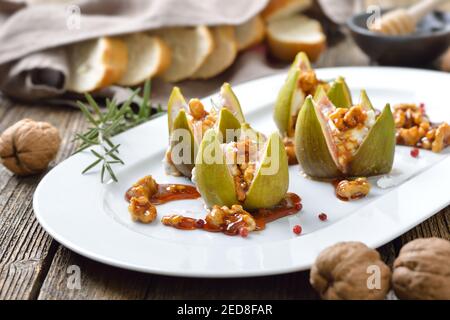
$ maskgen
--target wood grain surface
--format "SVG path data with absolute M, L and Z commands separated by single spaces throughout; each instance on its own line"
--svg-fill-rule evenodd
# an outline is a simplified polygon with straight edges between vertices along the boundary
M 197 299 L 318 299 L 317 295 L 308 284 L 309 272 L 300 272 L 277 276 L 242 279 L 190 279 L 151 275 L 123 270 L 98 263 L 78 255 L 58 244 L 39 226 L 33 214 L 32 203 L 33 192 L 43 175 L 19 179 L 0 166 L 0 299 Z M 79 110 L 63 107 L 43 105 L 26 105 L 0 97 L 0 132 L 20 119 L 27 117 L 37 120 L 46 120 L 59 128 L 63 139 L 62 146 L 54 165 L 66 158 L 73 152 L 74 146 L 71 141 L 74 132 L 81 130 L 86 124 Z M 450 206 L 410 231 L 379 249 L 385 261 L 391 264 L 403 244 L 416 238 L 436 236 L 450 240 Z M 353 44 L 348 38 L 326 51 L 318 66 L 368 65 L 369 61 Z M 75 265 L 79 267 L 81 272 L 80 288 L 69 289 L 67 284 L 69 276 L 68 268 Z

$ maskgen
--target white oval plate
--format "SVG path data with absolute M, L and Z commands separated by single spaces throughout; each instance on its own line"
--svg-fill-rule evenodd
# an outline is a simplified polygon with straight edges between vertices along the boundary
M 120 154 L 127 165 L 116 167 L 119 183 L 100 184 L 98 172 L 84 175 L 79 174 L 93 159 L 87 152 L 70 157 L 48 173 L 37 187 L 33 202 L 35 214 L 40 223 L 56 240 L 79 254 L 104 263 L 133 270 L 168 275 L 200 277 L 238 277 L 280 274 L 309 268 L 321 250 L 339 241 L 361 241 L 374 248 L 383 245 L 418 224 L 449 204 L 450 200 L 450 161 L 448 149 L 441 155 L 421 150 L 418 160 L 409 155 L 410 148 L 397 147 L 393 174 L 397 181 L 404 181 L 399 186 L 388 189 L 377 188 L 377 178 L 372 178 L 373 189 L 367 198 L 353 202 L 342 202 L 335 198 L 332 184 L 304 179 L 296 165 L 290 168 L 290 191 L 298 193 L 303 199 L 303 209 L 299 214 L 272 222 L 264 231 L 251 233 L 247 239 L 200 231 L 182 231 L 163 226 L 158 220 L 149 225 L 133 223 L 130 219 L 123 196 L 128 187 L 140 177 L 151 173 L 159 183 L 170 182 L 187 183 L 187 179 L 171 177 L 164 174 L 162 160 L 168 139 L 167 120 L 165 115 L 117 136 L 114 140 L 121 145 Z M 365 88 L 376 108 L 382 108 L 386 102 L 425 102 L 431 118 L 437 121 L 450 120 L 450 74 L 409 69 L 360 67 L 319 69 L 317 73 L 321 79 L 331 79 L 341 75 L 345 76 L 356 100 L 359 95 L 359 90 Z M 279 89 L 285 78 L 283 74 L 256 80 L 234 87 L 249 122 L 257 129 L 267 133 L 276 131 L 272 119 L 272 107 Z M 157 207 L 159 218 L 168 213 L 179 212 L 198 217 L 206 215 L 200 199 L 174 202 Z M 302 225 L 303 233 L 298 237 L 291 231 L 295 224 Z M 322 222 L 317 217 L 322 211 L 328 215 L 328 221 Z M 209 97 L 204 100 L 209 106 Z

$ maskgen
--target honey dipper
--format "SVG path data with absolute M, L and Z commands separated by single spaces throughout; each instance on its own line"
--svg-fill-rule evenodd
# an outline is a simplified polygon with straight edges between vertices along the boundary
M 369 29 L 372 31 L 382 33 L 389 35 L 406 35 L 415 32 L 417 23 L 421 21 L 423 17 L 444 2 L 449 0 L 424 0 L 406 9 L 397 9 L 384 14 L 379 21 L 371 25 Z

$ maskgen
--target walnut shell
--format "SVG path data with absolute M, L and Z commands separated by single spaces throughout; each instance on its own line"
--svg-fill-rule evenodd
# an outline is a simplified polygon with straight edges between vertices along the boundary
M 437 299 L 446 300 L 450 299 L 450 241 L 438 238 L 427 238 L 423 239 L 417 239 L 410 242 L 403 246 L 397 258 L 394 262 L 394 267 L 392 281 L 393 288 L 398 298 L 403 299 Z
M 310 276 L 310 283 L 319 293 L 323 299 L 334 300 L 368 299 L 372 300 L 379 299 L 384 299 L 390 288 L 390 278 L 391 274 L 390 269 L 380 258 L 379 253 L 375 250 L 368 248 L 365 244 L 358 242 L 340 242 L 326 249 L 320 253 L 311 269 Z M 374 287 L 372 280 L 378 274 L 379 280 Z
M 61 141 L 58 130 L 50 124 L 46 122 L 37 122 L 30 119 L 24 119 L 19 121 L 4 131 L 0 137 L 0 157 L 4 166 L 13 172 L 19 175 L 28 175 L 41 172 L 47 168 L 49 163 L 54 159 L 58 151 Z

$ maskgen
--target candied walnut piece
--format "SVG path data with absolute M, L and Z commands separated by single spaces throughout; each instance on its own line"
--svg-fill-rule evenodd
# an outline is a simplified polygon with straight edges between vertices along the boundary
M 344 122 L 347 127 L 352 128 L 356 127 L 356 126 L 364 124 L 365 121 L 367 117 L 366 113 L 364 111 L 360 105 L 358 105 L 350 108 L 346 113 L 344 117 Z
M 220 207 L 216 205 L 211 210 L 208 214 L 205 219 L 208 224 L 215 227 L 215 228 L 222 229 L 229 233 L 237 234 L 242 227 L 246 228 L 249 231 L 254 231 L 256 228 L 256 222 L 251 214 L 244 210 L 241 205 L 234 205 L 230 208 L 224 206 Z
M 231 167 L 231 174 L 233 175 L 237 199 L 241 202 L 245 201 L 247 192 L 253 180 L 256 168 L 256 166 L 253 162 L 257 151 L 257 146 L 248 139 L 233 143 L 233 149 L 232 153 L 227 155 L 228 161 L 234 163 Z
M 225 218 L 227 207 L 222 207 L 222 208 L 216 205 L 215 205 L 208 214 L 205 219 L 207 223 L 208 223 L 214 226 L 219 227 L 225 222 L 224 218 Z
M 192 230 L 196 229 L 198 224 L 196 219 L 192 218 L 185 217 L 181 215 L 170 215 L 168 216 L 164 216 L 161 220 L 162 223 L 167 226 L 171 226 L 178 229 L 187 230 Z
M 204 118 L 207 114 L 201 101 L 200 100 L 195 98 L 190 100 L 188 106 L 189 104 L 189 107 L 190 113 L 195 120 L 200 120 Z
M 450 144 L 450 126 L 446 123 L 444 122 L 436 129 L 435 134 L 434 140 L 432 143 L 432 151 L 435 152 L 440 152 L 446 147 Z
M 153 177 L 149 175 L 139 179 L 136 183 L 134 183 L 127 193 L 128 198 L 137 197 L 143 197 L 150 198 L 155 194 L 158 192 L 158 185 L 156 181 L 152 178 Z
M 301 73 L 298 81 L 298 85 L 300 89 L 304 92 L 306 96 L 310 94 L 314 94 L 319 82 L 314 71 L 310 70 L 311 71 L 306 71 Z
M 341 130 L 341 131 L 346 129 L 346 126 L 344 121 L 344 117 L 346 113 L 349 110 L 346 108 L 339 108 L 334 111 L 334 112 L 330 114 L 329 119 L 332 120 L 335 125 L 337 129 Z
M 285 147 L 286 153 L 288 157 L 288 163 L 289 165 L 293 165 L 298 164 L 298 162 L 295 151 L 295 145 L 292 139 L 285 137 L 283 140 L 284 145 Z
M 391 273 L 389 268 L 381 259 L 379 253 L 375 250 L 368 248 L 365 244 L 358 242 L 342 242 L 329 247 L 320 253 L 311 269 L 310 276 L 310 283 L 321 296 L 323 299 L 334 300 L 369 299 L 373 300 L 384 299 L 390 288 L 390 279 Z M 373 283 L 369 280 L 374 271 L 380 276 L 378 283 Z
M 338 130 L 343 131 L 353 128 L 357 127 L 359 125 L 363 125 L 367 118 L 367 115 L 363 109 L 359 104 L 350 108 L 337 108 L 334 112 L 330 114 L 329 119 L 331 119 L 335 125 Z
M 394 107 L 394 114 L 397 130 L 397 143 L 405 145 L 423 148 L 438 153 L 448 146 L 450 142 L 450 129 L 448 124 L 444 122 L 438 125 L 436 124 L 431 124 L 425 113 L 423 105 L 419 107 L 414 104 L 401 104 Z
M 156 219 L 157 213 L 156 207 L 153 205 L 151 203 L 147 197 L 142 196 L 140 197 L 131 197 L 130 202 L 128 209 L 131 215 L 133 221 L 138 221 L 146 224 L 150 223 Z
M 427 238 L 425 239 L 417 239 L 410 242 L 403 246 L 397 258 L 394 262 L 392 280 L 392 286 L 397 296 L 401 299 L 425 299 L 450 300 L 450 242 L 444 239 L 436 238 Z
M 336 194 L 340 199 L 348 201 L 349 200 L 354 200 L 362 198 L 366 196 L 370 192 L 371 186 L 369 182 L 366 178 L 358 178 L 352 181 L 347 180 L 343 180 L 338 183 L 336 187 Z
M 402 128 L 399 129 L 398 134 L 398 139 L 404 144 L 410 146 L 415 146 L 419 141 L 421 137 L 421 135 L 417 126 L 408 129 Z
M 396 127 L 397 128 L 402 128 L 405 124 L 406 120 L 406 116 L 404 111 L 400 109 L 399 110 L 394 112 L 394 119 Z

